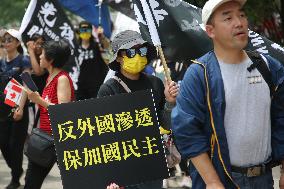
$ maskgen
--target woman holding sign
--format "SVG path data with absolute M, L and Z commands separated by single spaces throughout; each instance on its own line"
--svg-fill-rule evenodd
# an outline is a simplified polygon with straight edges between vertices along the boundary
M 33 92 L 27 88 L 28 97 L 31 101 L 39 105 L 40 109 L 40 129 L 50 135 L 52 134 L 47 107 L 51 105 L 70 102 L 74 100 L 74 90 L 72 81 L 67 72 L 63 71 L 62 68 L 67 61 L 70 55 L 70 49 L 68 43 L 62 40 L 57 41 L 47 41 L 43 46 L 43 51 L 40 57 L 40 67 L 44 68 L 48 71 L 49 75 L 47 79 L 45 87 L 41 97 L 38 92 Z M 28 167 L 25 180 L 26 180 L 25 189 L 40 189 L 43 182 L 45 178 L 53 166 L 54 164 L 47 167 L 41 166 L 29 160 Z
M 107 96 L 144 90 L 151 89 L 153 90 L 154 98 L 159 119 L 161 121 L 161 125 L 169 130 L 168 117 L 164 115 L 164 108 L 165 104 L 170 105 L 174 105 L 176 97 L 178 93 L 178 87 L 175 82 L 168 82 L 166 85 L 166 91 L 162 81 L 157 77 L 141 73 L 150 60 L 154 59 L 157 51 L 148 43 L 142 39 L 141 35 L 138 32 L 127 30 L 116 35 L 112 42 L 112 46 L 114 53 L 113 59 L 109 62 L 109 67 L 116 72 L 114 76 L 105 82 L 100 88 L 98 93 L 98 97 L 102 97 Z M 162 189 L 162 180 L 155 180 L 157 181 L 147 182 L 140 184 L 126 187 L 126 189 Z M 112 184 L 107 187 L 111 189 L 119 187 L 115 184 Z

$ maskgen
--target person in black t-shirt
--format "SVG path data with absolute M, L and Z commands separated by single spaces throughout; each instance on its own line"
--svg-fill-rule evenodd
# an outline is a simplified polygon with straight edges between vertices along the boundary
M 96 98 L 98 90 L 100 86 L 103 82 L 108 70 L 108 68 L 103 59 L 101 55 L 99 44 L 95 40 L 92 34 L 92 25 L 89 23 L 84 21 L 79 24 L 79 40 L 80 44 L 79 51 L 80 73 L 78 80 L 77 100 L 82 100 L 92 98 Z
M 142 39 L 141 35 L 137 32 L 129 30 L 127 30 L 120 33 L 115 36 L 112 43 L 112 47 L 114 52 L 114 58 L 110 61 L 109 66 L 112 70 L 116 71 L 115 75 L 104 83 L 100 88 L 98 93 L 98 97 L 108 96 L 123 93 L 128 93 L 142 90 L 151 89 L 153 90 L 154 98 L 156 106 L 159 119 L 163 127 L 169 128 L 169 125 L 165 125 L 165 123 L 170 123 L 165 119 L 170 119 L 170 117 L 164 117 L 163 111 L 166 101 L 171 104 L 175 104 L 175 98 L 178 93 L 178 87 L 175 82 L 171 82 L 166 85 L 166 90 L 165 90 L 163 82 L 158 78 L 154 76 L 141 73 L 150 60 L 154 59 L 156 55 L 155 48 L 148 43 Z M 126 189 L 162 189 L 162 180 L 158 180 L 154 181 L 127 187 Z

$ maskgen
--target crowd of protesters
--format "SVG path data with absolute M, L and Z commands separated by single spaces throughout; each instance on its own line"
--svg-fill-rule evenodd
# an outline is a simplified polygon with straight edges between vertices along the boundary
M 1 81 L 0 120 L 0 148 L 3 156 L 8 166 L 11 170 L 11 180 L 6 189 L 12 189 L 20 187 L 20 179 L 24 172 L 22 165 L 23 161 L 23 151 L 28 132 L 29 121 L 34 127 L 38 127 L 50 134 L 51 130 L 47 110 L 47 106 L 51 104 L 66 103 L 75 100 L 75 94 L 72 81 L 67 73 L 61 69 L 67 61 L 71 51 L 68 43 L 63 40 L 56 42 L 51 40 L 47 40 L 42 36 L 38 34 L 34 34 L 29 41 L 25 44 L 27 51 L 25 56 L 22 44 L 21 35 L 19 31 L 15 29 L 9 29 L 5 30 L 1 30 L 1 40 L 0 55 L 1 59 L 0 66 Z M 108 69 L 100 53 L 101 49 L 99 43 L 94 39 L 92 27 L 88 22 L 82 22 L 79 26 L 80 56 L 83 59 L 80 66 L 82 71 L 79 77 L 79 90 L 77 90 L 78 99 L 96 98 L 98 90 L 103 81 Z M 12 78 L 16 79 L 22 86 L 23 84 L 20 75 L 24 72 L 28 72 L 31 76 L 38 88 L 37 92 L 26 90 L 18 107 L 14 109 L 4 103 L 5 96 L 4 91 L 8 81 Z M 32 189 L 40 188 L 46 176 L 52 167 L 43 168 L 29 161 L 25 179 L 25 188 Z M 30 106 L 32 111 L 27 111 Z M 27 94 L 29 98 L 27 101 Z
M 23 150 L 29 122 L 28 106 L 32 107 L 33 121 L 33 127 L 38 127 L 48 134 L 52 134 L 47 108 L 51 105 L 92 98 L 97 98 L 124 93 L 130 93 L 141 90 L 152 89 L 159 119 L 165 130 L 172 130 L 177 148 L 192 179 L 192 189 L 233 189 L 237 188 L 252 189 L 273 189 L 272 167 L 280 164 L 284 165 L 284 90 L 283 92 L 284 69 L 281 63 L 269 56 L 244 50 L 248 42 L 248 21 L 243 9 L 246 0 L 208 0 L 202 10 L 202 20 L 207 34 L 212 40 L 214 49 L 184 68 L 180 73 L 175 70 L 175 66 L 170 66 L 172 76 L 182 81 L 163 81 L 158 77 L 148 74 L 145 70 L 151 61 L 158 58 L 154 47 L 143 39 L 138 32 L 127 30 L 117 34 L 111 43 L 103 34 L 103 30 L 98 30 L 95 38 L 92 25 L 84 21 L 79 24 L 78 30 L 80 73 L 78 80 L 78 91 L 74 90 L 73 83 L 67 72 L 62 69 L 70 54 L 70 49 L 66 40 L 53 41 L 36 34 L 26 43 L 28 56 L 24 56 L 21 44 L 21 36 L 17 30 L 11 29 L 4 31 L 1 36 L 0 61 L 1 84 L 0 89 L 3 92 L 8 79 L 13 77 L 23 84 L 20 77 L 21 72 L 29 72 L 39 89 L 36 93 L 25 86 L 25 92 L 18 107 L 13 109 L 3 103 L 5 95 L 0 92 L 0 147 L 4 158 L 11 171 L 11 181 L 6 189 L 14 189 L 19 187 L 22 174 Z M 47 167 L 43 167 L 29 160 L 25 178 L 25 189 L 40 189 L 42 184 L 55 162 Z M 124 188 L 143 189 L 161 189 L 163 184 L 162 180 L 158 180 Z M 112 58 L 107 60 L 103 57 L 103 52 L 111 46 L 113 53 Z M 280 189 L 284 189 L 284 178 L 282 169 L 279 184 Z M 118 189 L 122 187 L 112 182 L 106 189 Z M 115 74 L 105 79 L 109 68 Z M 190 160 L 188 169 L 186 161 Z M 259 61 L 255 64 L 257 57 Z
M 11 170 L 11 180 L 6 189 L 14 189 L 20 186 L 20 179 L 24 171 L 22 166 L 23 160 L 23 150 L 26 139 L 28 136 L 28 127 L 30 122 L 33 128 L 37 127 L 48 134 L 52 134 L 47 108 L 50 105 L 62 103 L 66 103 L 77 100 L 81 100 L 130 92 L 126 89 L 122 88 L 119 83 L 115 78 L 120 77 L 122 81 L 126 82 L 131 91 L 136 91 L 148 89 L 153 89 L 158 106 L 159 118 L 169 120 L 162 122 L 169 130 L 170 115 L 163 113 L 166 100 L 170 103 L 174 103 L 178 91 L 178 87 L 175 82 L 167 83 L 165 88 L 162 81 L 157 77 L 143 73 L 144 68 L 154 59 L 157 58 L 155 48 L 142 39 L 141 34 L 128 30 L 117 35 L 112 45 L 115 56 L 110 60 L 104 59 L 102 54 L 105 49 L 110 47 L 110 41 L 103 35 L 103 31 L 99 31 L 96 39 L 93 34 L 93 26 L 89 23 L 84 21 L 79 24 L 78 32 L 79 50 L 80 74 L 78 80 L 78 90 L 75 91 L 72 81 L 67 72 L 63 71 L 62 68 L 69 58 L 71 50 L 66 40 L 55 41 L 51 40 L 47 40 L 42 36 L 38 34 L 33 35 L 29 41 L 25 44 L 27 51 L 25 56 L 21 42 L 21 34 L 16 29 L 11 29 L 5 30 L 1 36 L 1 91 L 3 92 L 8 81 L 12 78 L 16 79 L 19 83 L 25 87 L 21 104 L 15 110 L 4 103 L 5 94 L 1 93 L 0 145 L 3 156 L 7 164 Z M 42 167 L 29 159 L 25 177 L 25 189 L 40 189 L 45 178 L 53 166 L 55 162 L 47 167 Z M 27 87 L 22 81 L 20 75 L 24 72 L 28 72 L 31 76 L 37 86 L 38 90 L 34 92 Z M 141 189 L 162 188 L 163 183 L 161 179 L 160 181 L 138 185 L 134 188 Z M 116 74 L 103 84 L 109 68 Z M 111 88 L 116 88 L 116 91 L 108 90 L 108 85 L 112 85 Z M 135 43 L 127 43 L 133 39 Z M 119 43 L 119 49 L 114 47 Z M 113 188 L 115 185 L 105 186 Z M 27 111 L 30 106 L 31 111 Z

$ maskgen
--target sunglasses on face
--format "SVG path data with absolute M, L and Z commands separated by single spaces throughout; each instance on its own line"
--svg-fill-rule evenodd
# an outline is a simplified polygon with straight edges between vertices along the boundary
M 92 31 L 92 29 L 88 28 L 80 28 L 79 31 L 81 33 L 91 33 Z
M 127 49 L 125 50 L 126 54 L 127 57 L 129 58 L 133 58 L 137 53 L 142 57 L 146 56 L 148 51 L 147 47 L 143 46 L 145 47 L 135 48 Z
M 6 37 L 4 38 L 3 38 L 2 42 L 3 44 L 8 43 L 10 43 L 14 41 L 14 38 L 12 37 Z

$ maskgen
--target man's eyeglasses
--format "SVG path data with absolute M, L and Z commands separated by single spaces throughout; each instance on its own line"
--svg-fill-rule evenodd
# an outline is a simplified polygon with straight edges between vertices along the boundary
M 136 48 L 132 48 L 128 49 L 125 50 L 126 54 L 127 57 L 129 58 L 133 58 L 137 53 L 142 57 L 146 56 L 148 51 L 147 47 L 143 46 L 145 47 Z
M 92 33 L 92 29 L 90 28 L 80 28 L 79 31 L 81 33 Z
M 14 38 L 12 37 L 6 37 L 2 39 L 2 43 L 5 44 L 6 43 L 10 43 L 14 41 Z

